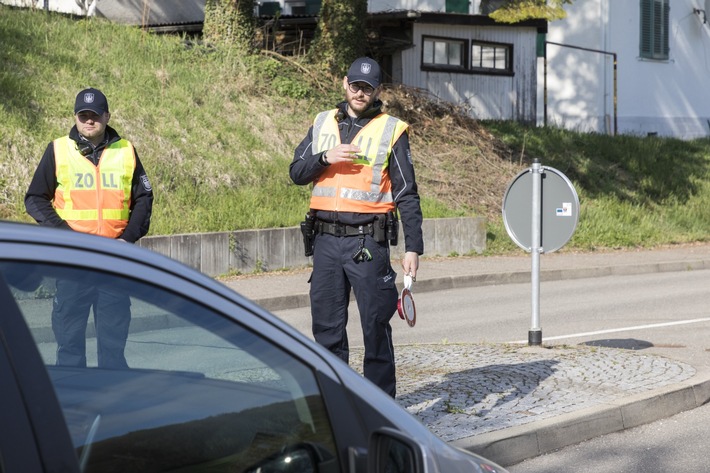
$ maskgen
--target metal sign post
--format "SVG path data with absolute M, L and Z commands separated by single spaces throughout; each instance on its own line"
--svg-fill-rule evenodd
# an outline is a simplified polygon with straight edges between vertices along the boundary
M 531 255 L 532 259 L 531 272 L 532 295 L 531 304 L 532 310 L 531 325 L 528 335 L 528 345 L 542 345 L 542 330 L 540 324 L 540 280 L 539 275 L 540 271 L 541 233 L 541 182 L 542 178 L 540 161 L 536 159 L 533 163 L 531 170 L 532 188 L 532 194 L 531 199 L 532 203 L 531 242 Z
M 506 229 L 509 235 L 518 246 L 531 253 L 532 312 L 531 325 L 528 336 L 529 345 L 542 345 L 542 332 L 540 320 L 540 254 L 556 251 L 567 243 L 575 231 L 579 216 L 579 202 L 577 194 L 571 182 L 560 172 L 553 168 L 541 165 L 539 160 L 535 159 L 531 167 L 517 175 L 507 189 L 503 203 L 503 217 Z

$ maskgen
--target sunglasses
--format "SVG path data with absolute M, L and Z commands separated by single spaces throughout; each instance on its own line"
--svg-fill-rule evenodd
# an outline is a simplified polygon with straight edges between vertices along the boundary
M 355 94 L 362 90 L 364 95 L 368 96 L 372 95 L 375 89 L 371 86 L 367 84 L 356 83 L 352 83 L 348 82 L 348 87 L 351 93 Z

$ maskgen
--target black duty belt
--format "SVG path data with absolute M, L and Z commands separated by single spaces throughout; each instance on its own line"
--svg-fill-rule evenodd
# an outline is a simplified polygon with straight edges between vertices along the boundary
M 375 227 L 373 223 L 358 225 L 350 225 L 339 223 L 333 223 L 317 220 L 315 223 L 315 233 L 323 233 L 341 237 L 368 235 L 372 236 L 374 233 Z

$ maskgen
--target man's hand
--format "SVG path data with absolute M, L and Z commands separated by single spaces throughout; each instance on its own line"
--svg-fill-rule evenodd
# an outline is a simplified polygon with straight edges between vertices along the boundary
M 361 151 L 358 146 L 351 144 L 341 144 L 323 153 L 326 161 L 330 164 L 334 164 L 340 162 L 351 162 L 356 159 L 358 159 L 357 153 Z
M 402 260 L 402 264 L 403 274 L 409 274 L 415 280 L 419 264 L 419 255 L 415 252 L 411 252 L 406 252 Z

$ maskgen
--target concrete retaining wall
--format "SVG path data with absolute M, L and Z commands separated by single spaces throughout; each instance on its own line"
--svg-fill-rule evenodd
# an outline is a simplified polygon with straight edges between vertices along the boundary
M 248 273 L 258 270 L 265 271 L 306 266 L 312 264 L 312 258 L 304 256 L 303 242 L 299 227 L 288 227 L 256 230 L 242 230 L 230 232 L 223 232 L 146 237 L 139 241 L 139 245 L 170 257 L 213 277 L 235 272 Z M 479 217 L 463 218 L 424 219 L 423 230 L 426 256 L 447 256 L 455 253 L 461 255 L 473 252 L 481 253 L 485 250 L 486 238 L 485 218 Z M 399 244 L 392 251 L 394 256 L 404 252 L 404 238 L 400 230 Z

